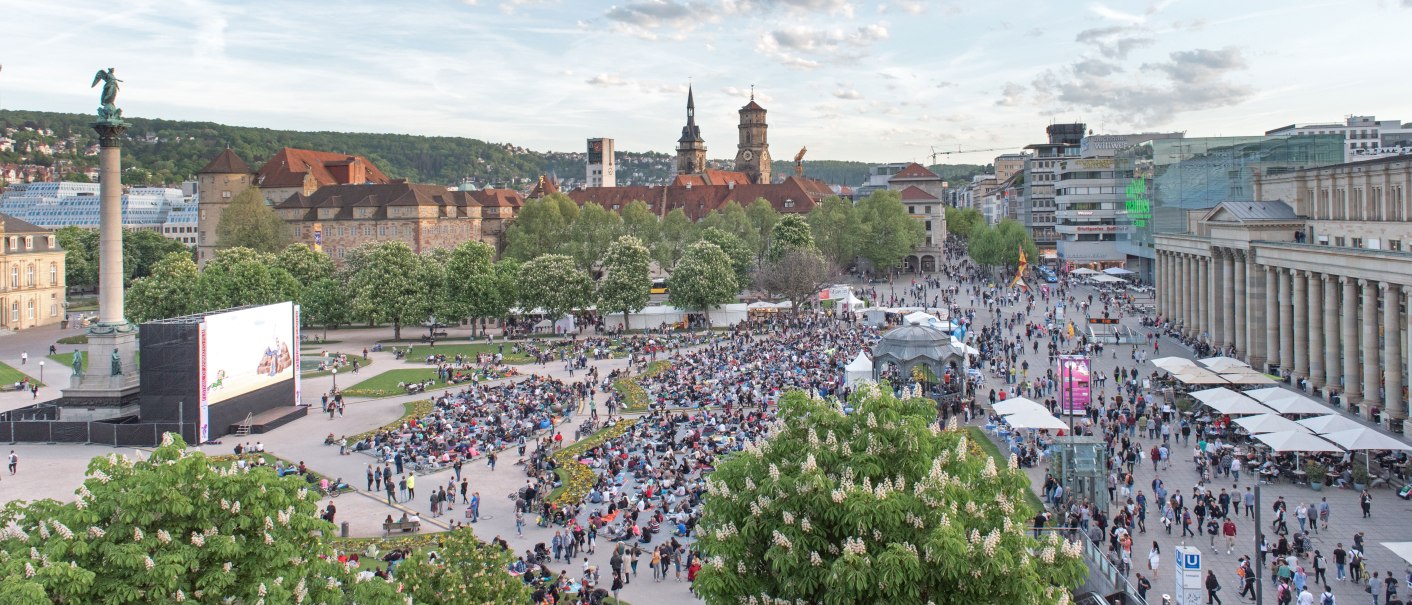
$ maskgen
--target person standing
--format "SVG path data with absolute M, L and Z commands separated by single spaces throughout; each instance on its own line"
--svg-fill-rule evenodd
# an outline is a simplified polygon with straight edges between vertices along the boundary
M 1372 500 L 1371 495 L 1367 489 L 1364 489 L 1360 496 L 1360 504 L 1363 514 L 1363 518 L 1370 518 L 1371 514 L 1371 504 Z
M 394 485 L 390 480 L 384 483 L 385 488 L 387 504 L 391 505 L 396 503 L 396 495 Z
M 366 469 L 367 487 L 367 491 L 374 491 L 374 481 L 375 473 L 373 468 L 371 464 L 369 464 Z
M 481 500 L 478 492 L 474 492 L 470 500 L 469 505 L 473 523 L 478 522 L 479 516 L 479 507 Z
M 1140 573 L 1136 573 L 1136 588 L 1140 598 L 1146 601 L 1147 592 L 1151 589 L 1151 582 Z
M 8 455 L 8 469 L 10 474 L 14 476 L 17 472 L 19 457 L 13 448 Z
M 1207 576 L 1205 580 L 1205 586 L 1207 593 L 1207 605 L 1220 605 L 1222 602 L 1217 593 L 1218 593 L 1221 587 L 1218 579 L 1213 570 L 1208 570 Z
M 415 474 L 408 474 L 406 478 L 406 482 L 407 496 L 409 501 L 415 498 Z
M 1378 605 L 1382 587 L 1382 582 L 1379 578 L 1379 572 L 1374 571 L 1366 580 L 1365 591 L 1371 595 L 1373 605 Z
M 1343 547 L 1343 543 L 1338 543 L 1333 551 L 1334 561 L 1336 569 L 1336 579 L 1342 582 L 1345 578 L 1345 570 L 1347 559 L 1347 552 Z

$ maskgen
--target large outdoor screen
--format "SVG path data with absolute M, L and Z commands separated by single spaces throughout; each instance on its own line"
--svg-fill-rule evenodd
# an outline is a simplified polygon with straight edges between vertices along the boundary
M 201 340 L 201 384 L 203 405 L 214 405 L 234 397 L 295 378 L 298 364 L 296 309 L 292 302 L 286 302 L 212 315 L 204 318 Z

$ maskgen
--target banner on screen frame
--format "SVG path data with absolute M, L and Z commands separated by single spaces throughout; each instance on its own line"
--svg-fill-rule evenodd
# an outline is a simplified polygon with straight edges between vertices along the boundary
M 1086 413 L 1087 408 L 1091 403 L 1091 382 L 1090 361 L 1087 357 L 1072 355 L 1063 355 L 1059 357 L 1060 371 L 1059 379 L 1060 395 L 1060 404 L 1063 414 L 1081 415 Z

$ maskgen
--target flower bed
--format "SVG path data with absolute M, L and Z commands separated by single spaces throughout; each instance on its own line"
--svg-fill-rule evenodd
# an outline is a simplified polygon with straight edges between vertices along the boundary
M 644 378 L 650 378 L 664 371 L 670 366 L 670 362 L 664 361 L 656 361 L 649 363 L 644 371 L 633 377 L 620 379 L 614 383 L 614 387 L 623 399 L 625 410 L 644 410 L 650 405 L 650 396 L 638 381 Z
M 431 413 L 434 408 L 432 400 L 428 399 L 404 403 L 404 415 L 396 420 L 383 426 L 348 438 L 350 446 L 355 443 L 376 434 L 381 431 L 399 428 L 402 423 L 410 419 L 419 419 Z
M 592 488 L 595 478 L 593 470 L 578 461 L 579 457 L 589 450 L 624 434 L 633 425 L 633 421 L 620 418 L 617 422 L 553 454 L 553 458 L 558 466 L 556 471 L 562 482 L 561 486 L 552 491 L 548 497 L 548 501 L 557 506 L 582 503 Z

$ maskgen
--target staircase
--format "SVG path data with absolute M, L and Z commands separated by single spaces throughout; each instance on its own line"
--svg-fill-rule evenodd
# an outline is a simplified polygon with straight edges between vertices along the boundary
M 234 434 L 238 437 L 245 437 L 250 435 L 253 422 L 253 413 L 247 415 L 247 417 L 243 422 L 238 425 Z

